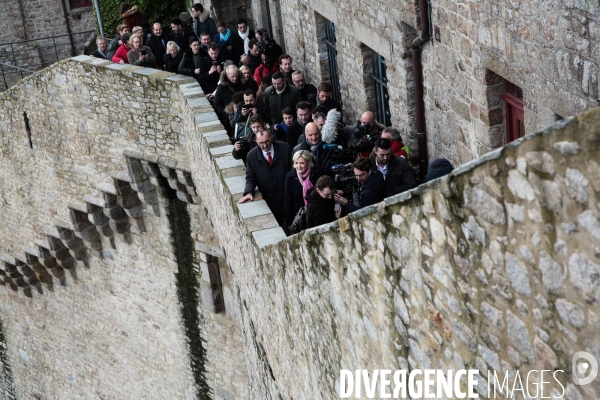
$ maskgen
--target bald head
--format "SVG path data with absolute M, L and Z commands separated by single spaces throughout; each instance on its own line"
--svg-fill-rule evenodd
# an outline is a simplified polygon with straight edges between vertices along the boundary
M 321 132 L 319 127 L 316 123 L 312 122 L 311 122 L 306 125 L 305 129 L 305 133 L 306 141 L 311 145 L 317 145 L 321 140 Z
M 367 124 L 374 125 L 374 120 L 375 120 L 373 112 L 369 111 L 368 111 L 364 113 L 363 112 L 361 119 L 361 124 L 363 125 Z

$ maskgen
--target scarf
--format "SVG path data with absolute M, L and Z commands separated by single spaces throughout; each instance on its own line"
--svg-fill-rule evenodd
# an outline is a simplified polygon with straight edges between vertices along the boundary
M 229 40 L 231 33 L 231 31 L 228 27 L 225 35 L 224 35 L 221 33 L 219 33 L 221 41 L 225 42 Z
M 307 193 L 313 188 L 313 185 L 309 178 L 310 176 L 311 168 L 308 168 L 305 172 L 304 174 L 299 174 L 301 173 L 297 172 L 297 176 L 302 186 L 302 197 L 304 200 L 304 205 L 307 206 L 308 202 L 306 198 Z
M 244 53 L 247 54 L 249 53 L 249 45 L 248 47 L 249 41 L 249 37 L 250 29 L 247 29 L 246 33 L 244 34 L 238 31 L 238 33 L 241 39 L 243 40 L 244 44 Z
M 288 84 L 284 85 L 284 87 L 281 91 L 276 89 L 275 90 L 278 95 L 282 94 L 286 89 L 287 85 Z

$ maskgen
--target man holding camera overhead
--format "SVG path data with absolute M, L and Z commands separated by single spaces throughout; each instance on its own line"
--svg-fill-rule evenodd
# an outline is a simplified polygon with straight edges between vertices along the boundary
M 260 115 L 265 123 L 271 124 L 271 119 L 270 108 L 261 99 L 257 99 L 256 91 L 252 89 L 247 89 L 244 93 L 243 97 L 244 101 L 239 104 L 235 115 L 231 121 L 232 126 L 238 123 L 243 123 L 250 117 L 254 115 Z
M 225 60 L 219 53 L 219 49 L 218 45 L 214 43 L 210 43 L 208 47 L 208 57 L 203 58 L 201 61 L 199 82 L 204 92 L 208 98 L 212 98 L 212 94 L 218 86 L 221 73 L 223 70 L 223 64 Z

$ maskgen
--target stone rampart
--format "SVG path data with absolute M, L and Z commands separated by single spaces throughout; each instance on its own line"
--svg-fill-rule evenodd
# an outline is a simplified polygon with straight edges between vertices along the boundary
M 8 228 L 0 242 L 7 285 L 0 289 L 0 309 L 17 393 L 75 393 L 92 388 L 119 397 L 118 385 L 133 388 L 141 399 L 147 392 L 194 396 L 193 383 L 206 382 L 214 395 L 256 398 L 335 398 L 340 369 L 478 368 L 485 378 L 487 369 L 527 372 L 533 369 L 562 369 L 560 378 L 569 399 L 599 397 L 599 383 L 578 387 L 572 383 L 570 366 L 572 353 L 581 349 L 599 358 L 596 330 L 600 324 L 598 302 L 600 224 L 598 219 L 600 111 L 596 110 L 566 120 L 495 151 L 441 179 L 362 210 L 331 224 L 286 239 L 262 200 L 236 205 L 243 190 L 244 165 L 230 157 L 231 145 L 195 82 L 153 70 L 114 66 L 80 56 L 29 78 L 0 99 L 8 117 L 0 121 L 3 158 L 16 160 L 11 169 L 3 162 L 1 190 L 8 206 L 1 225 Z M 42 248 L 55 253 L 64 246 L 77 254 L 63 228 L 82 237 L 87 257 L 77 261 L 77 277 L 39 297 L 36 284 L 27 280 L 33 299 L 27 299 L 22 285 L 17 294 L 9 289 L 29 277 L 25 265 L 38 267 L 34 259 L 18 260 L 24 249 L 45 266 Z M 100 193 L 109 193 L 128 216 L 127 230 L 113 232 L 115 248 L 99 228 L 101 252 L 66 211 L 80 200 L 110 211 L 109 201 L 98 202 Z M 197 302 L 203 327 L 194 331 L 177 309 L 186 301 Z M 197 298 L 177 284 L 184 264 L 198 275 Z M 140 310 L 164 313 L 160 332 L 171 331 L 170 341 L 156 339 L 158 329 L 141 317 Z M 204 334 L 208 355 L 188 352 L 184 343 Z M 31 142 L 20 124 L 23 111 L 31 114 Z M 193 366 L 204 356 L 209 369 L 199 379 Z M 45 103 L 42 108 L 28 95 L 37 89 Z M 135 128 L 143 109 L 154 118 Z M 214 291 L 216 271 L 221 271 L 222 291 Z M 127 361 L 105 355 L 127 350 Z M 157 371 L 164 372 L 160 382 L 147 378 Z M 166 370 L 154 358 L 176 363 Z M 164 246 L 171 238 L 180 239 L 184 245 Z M 222 366 L 227 375 L 217 370 L 219 357 L 228 360 Z M 52 86 L 61 102 L 49 102 Z M 482 380 L 477 391 L 486 396 L 487 384 Z M 68 120 L 82 117 L 86 129 Z M 47 123 L 47 136 L 34 132 Z M 227 337 L 221 351 L 217 334 Z M 161 123 L 162 119 L 176 121 L 178 126 Z M 126 198 L 140 208 L 124 206 Z M 224 303 L 226 322 L 218 312 Z M 106 104 L 98 112 L 90 104 Z M 88 325 L 94 323 L 104 341 Z M 176 213 L 182 203 L 189 212 Z M 245 357 L 247 371 L 238 367 Z M 243 337 L 245 355 L 238 350 Z M 162 292 L 161 301 L 148 306 Z M 36 244 L 40 253 L 28 252 Z M 105 374 L 95 382 L 91 375 Z M 119 165 L 124 172 L 110 172 Z M 152 361 L 145 354 L 152 347 Z M 109 228 L 121 226 L 110 220 Z M 128 339 L 122 331 L 140 340 Z

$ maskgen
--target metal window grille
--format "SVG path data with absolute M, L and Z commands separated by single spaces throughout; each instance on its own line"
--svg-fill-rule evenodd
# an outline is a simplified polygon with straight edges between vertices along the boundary
M 389 98 L 387 84 L 388 82 L 386 74 L 386 62 L 384 57 L 373 51 L 372 61 L 373 69 L 371 76 L 373 78 L 376 91 L 377 107 L 378 115 L 380 122 L 386 126 L 391 126 L 391 116 L 389 104 Z
M 326 20 L 325 26 L 326 34 L 325 42 L 327 47 L 328 59 L 331 83 L 333 87 L 333 91 L 332 95 L 333 99 L 337 101 L 341 106 L 342 102 L 339 82 L 339 78 L 337 64 L 337 55 L 336 44 L 335 27 L 333 22 Z

